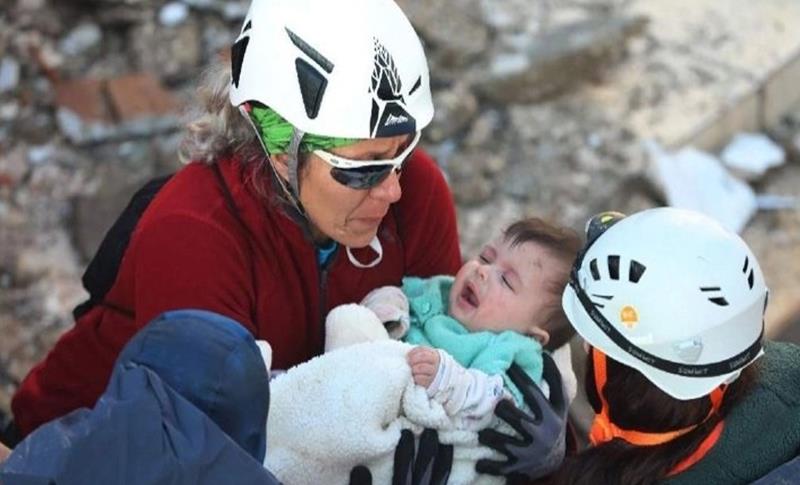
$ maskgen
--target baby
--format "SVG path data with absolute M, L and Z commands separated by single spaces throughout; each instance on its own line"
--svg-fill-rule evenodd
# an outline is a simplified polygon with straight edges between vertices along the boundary
M 372 310 L 395 337 L 402 335 L 405 342 L 418 345 L 407 356 L 415 383 L 426 388 L 429 397 L 441 403 L 458 428 L 476 430 L 486 426 L 498 401 L 505 397 L 513 397 L 518 406 L 523 406 L 521 394 L 504 372 L 515 362 L 542 388 L 542 349 L 558 349 L 570 338 L 572 330 L 561 307 L 560 296 L 568 280 L 571 265 L 582 243 L 575 232 L 532 217 L 512 224 L 499 236 L 483 247 L 478 258 L 465 263 L 454 277 L 404 278 L 402 288 L 385 287 L 372 291 L 361 304 Z
M 475 464 L 481 459 L 497 460 L 497 453 L 479 443 L 478 432 L 488 426 L 507 435 L 515 432 L 507 423 L 494 417 L 494 406 L 504 397 L 512 397 L 520 408 L 526 407 L 520 392 L 505 375 L 512 364 L 526 372 L 545 394 L 542 347 L 556 349 L 552 357 L 561 372 L 566 402 L 570 402 L 576 379 L 570 368 L 568 346 L 563 345 L 572 333 L 559 301 L 581 241 L 574 232 L 534 219 L 525 219 L 510 226 L 481 250 L 479 258 L 465 263 L 455 277 L 404 278 L 401 288 L 392 286 L 375 289 L 359 304 L 339 305 L 326 318 L 325 354 L 293 368 L 272 380 L 266 467 L 287 483 L 346 483 L 355 465 L 368 466 L 376 483 L 391 483 L 397 444 L 403 430 L 436 429 L 442 442 L 453 446 L 450 483 L 505 483 L 505 478 L 478 474 Z M 389 337 L 400 338 L 413 345 L 389 341 Z

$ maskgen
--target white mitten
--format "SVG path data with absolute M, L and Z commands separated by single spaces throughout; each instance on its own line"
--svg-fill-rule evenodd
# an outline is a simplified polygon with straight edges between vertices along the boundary
M 378 318 L 386 328 L 391 338 L 396 339 L 400 339 L 407 333 L 410 323 L 408 299 L 399 287 L 393 286 L 386 286 L 375 289 L 366 295 L 361 304 L 373 311 Z
M 328 315 L 326 321 L 325 352 L 342 347 L 364 342 L 389 339 L 389 335 L 381 322 L 372 310 L 361 305 L 355 304 L 346 304 L 335 307 Z
M 272 350 L 270 344 L 265 340 L 254 340 L 260 352 L 262 358 L 265 364 L 267 371 L 271 371 L 272 355 Z

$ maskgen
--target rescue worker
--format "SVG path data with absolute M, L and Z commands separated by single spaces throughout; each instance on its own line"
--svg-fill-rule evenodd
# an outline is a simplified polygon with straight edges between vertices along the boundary
M 686 484 L 749 483 L 795 457 L 800 449 L 800 347 L 789 343 L 763 342 L 764 322 L 768 291 L 759 263 L 743 240 L 706 216 L 675 208 L 656 208 L 625 217 L 617 213 L 599 214 L 587 226 L 587 246 L 574 265 L 571 282 L 563 294 L 563 309 L 590 349 L 584 388 L 596 413 L 590 434 L 591 448 L 567 460 L 552 482 L 575 484 Z
M 92 407 L 108 383 L 116 357 L 129 339 L 158 315 L 175 309 L 201 309 L 231 318 L 273 347 L 273 368 L 286 369 L 322 353 L 325 314 L 336 305 L 360 301 L 372 288 L 399 284 L 402 277 L 454 274 L 461 264 L 454 207 L 447 183 L 431 158 L 416 146 L 433 113 L 427 62 L 419 39 L 401 9 L 392 0 L 254 0 L 232 49 L 230 69 L 214 70 L 199 91 L 199 114 L 188 126 L 180 153 L 187 165 L 167 181 L 147 188 L 112 229 L 84 278 L 92 298 L 76 309 L 76 323 L 24 380 L 13 398 L 14 425 L 11 434 L 21 439 L 45 423 L 80 407 Z M 479 463 L 482 472 L 504 475 L 537 476 L 556 467 L 563 453 L 564 405 L 554 406 L 539 393 L 528 392 L 529 406 L 542 411 L 534 417 L 511 405 L 498 406 L 496 414 L 521 432 L 522 436 L 491 435 L 484 441 L 505 456 L 505 461 Z M 562 385 L 556 372 L 550 387 Z

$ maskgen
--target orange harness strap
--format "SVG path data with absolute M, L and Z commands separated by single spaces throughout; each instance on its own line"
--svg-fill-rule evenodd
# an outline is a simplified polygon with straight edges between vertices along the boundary
M 712 408 L 704 420 L 700 423 L 676 430 L 664 432 L 647 432 L 623 429 L 614 424 L 610 418 L 608 404 L 603 393 L 607 378 L 606 363 L 606 355 L 592 346 L 592 355 L 594 367 L 595 385 L 601 404 L 601 411 L 596 414 L 590 433 L 590 441 L 592 445 L 597 445 L 615 438 L 620 438 L 636 446 L 651 446 L 665 443 L 691 431 L 718 411 L 724 397 L 725 385 L 718 387 L 709 396 L 712 402 Z M 721 420 L 693 453 L 679 463 L 670 471 L 669 475 L 680 473 L 702 459 L 718 440 L 723 428 L 723 423 Z
M 719 439 L 722 433 L 724 426 L 724 422 L 720 421 L 692 454 L 685 458 L 674 467 L 667 475 L 669 477 L 682 472 L 701 460 L 713 447 Z

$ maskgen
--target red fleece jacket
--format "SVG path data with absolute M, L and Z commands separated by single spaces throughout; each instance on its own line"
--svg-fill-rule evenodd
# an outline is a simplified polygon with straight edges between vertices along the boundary
M 255 193 L 236 158 L 218 162 L 245 229 L 226 204 L 221 188 L 210 166 L 196 163 L 186 166 L 164 186 L 142 216 L 132 236 L 116 280 L 106 296 L 106 303 L 132 311 L 134 318 L 106 306 L 97 306 L 80 318 L 24 380 L 11 402 L 16 422 L 24 436 L 45 422 L 81 407 L 92 407 L 105 388 L 118 353 L 135 332 L 164 311 L 186 308 L 210 310 L 235 319 L 273 347 L 273 368 L 288 368 L 321 353 L 324 336 L 324 316 L 336 305 L 360 301 L 367 292 L 382 285 L 400 285 L 403 275 L 425 276 L 456 273 L 461 262 L 452 197 L 439 169 L 424 152 L 417 150 L 403 168 L 401 200 L 391 207 L 378 232 L 384 251 L 383 261 L 373 269 L 354 268 L 341 248 L 323 274 L 318 267 L 315 248 L 287 215 Z M 371 260 L 369 249 L 353 251 L 363 261 Z

